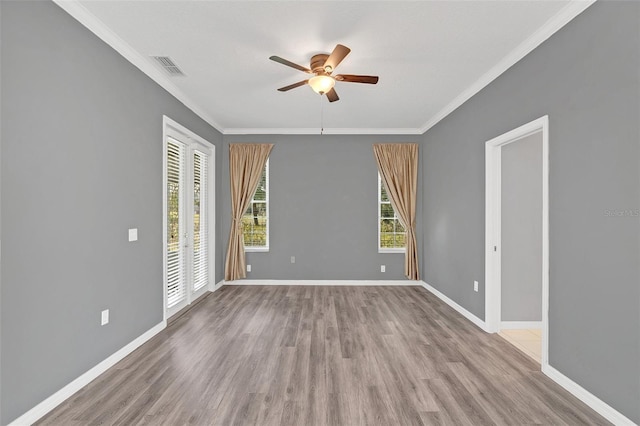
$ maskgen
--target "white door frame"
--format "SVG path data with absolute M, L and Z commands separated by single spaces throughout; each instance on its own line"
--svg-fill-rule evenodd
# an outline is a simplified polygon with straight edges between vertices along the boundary
M 548 366 L 548 347 L 549 325 L 548 319 L 549 299 L 549 182 L 548 115 L 540 118 L 488 141 L 485 146 L 486 172 L 485 257 L 485 320 L 487 331 L 494 333 L 500 331 L 501 315 L 501 185 L 501 150 L 503 146 L 515 142 L 532 134 L 541 133 L 542 137 L 542 281 L 542 352 L 541 367 Z
M 208 252 L 209 262 L 209 282 L 194 294 L 190 294 L 190 290 L 187 290 L 186 306 L 206 291 L 213 291 L 215 287 L 215 146 L 206 140 L 170 118 L 163 115 L 163 165 L 162 193 L 163 197 L 163 253 L 163 320 L 168 320 L 169 310 L 167 306 L 167 287 L 168 283 L 167 272 L 167 201 L 167 142 L 169 137 L 179 135 L 183 142 L 188 142 L 192 146 L 185 151 L 192 154 L 194 145 L 204 152 L 209 151 L 210 157 L 207 183 L 210 189 L 207 209 L 209 213 L 208 219 L 209 221 L 208 236 L 209 248 Z M 193 172 L 187 164 L 187 181 L 193 181 Z M 187 204 L 192 204 L 192 195 L 187 191 Z M 193 229 L 191 220 L 187 220 L 187 229 Z M 187 256 L 187 264 L 192 265 L 191 256 Z M 190 279 L 187 279 L 187 285 L 190 285 Z

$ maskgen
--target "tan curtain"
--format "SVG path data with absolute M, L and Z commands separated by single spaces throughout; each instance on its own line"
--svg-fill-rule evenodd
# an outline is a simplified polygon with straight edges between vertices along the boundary
M 229 162 L 232 220 L 225 266 L 225 280 L 229 281 L 246 277 L 246 267 L 244 247 L 244 240 L 242 226 L 242 216 L 248 207 L 259 182 L 267 160 L 274 144 L 229 144 Z
M 411 143 L 396 143 L 392 144 L 374 144 L 374 153 L 380 174 L 393 208 L 406 230 L 405 276 L 412 280 L 419 280 L 418 259 L 416 236 L 416 209 L 417 187 L 418 155 L 418 145 Z

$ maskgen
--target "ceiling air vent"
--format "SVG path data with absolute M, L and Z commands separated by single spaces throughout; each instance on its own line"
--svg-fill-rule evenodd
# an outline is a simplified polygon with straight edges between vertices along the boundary
M 183 76 L 185 75 L 182 71 L 173 61 L 170 57 L 164 56 L 151 56 L 169 75 L 174 76 Z

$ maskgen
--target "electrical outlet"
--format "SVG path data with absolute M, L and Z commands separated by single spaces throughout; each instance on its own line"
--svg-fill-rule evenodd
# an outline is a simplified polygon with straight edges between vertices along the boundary
M 246 265 L 246 270 L 247 272 L 251 272 L 251 265 L 249 264 Z
M 475 281 L 474 279 L 474 287 L 473 287 L 475 292 L 478 292 L 479 286 L 479 285 L 478 281 Z
M 386 271 L 386 267 L 385 265 L 381 265 L 380 268 L 380 272 L 385 273 Z
M 296 261 L 295 256 L 291 256 L 291 263 L 294 264 L 295 264 L 295 259 Z
M 108 310 L 103 310 L 101 313 L 101 325 L 103 326 L 109 323 L 109 310 L 107 309 Z

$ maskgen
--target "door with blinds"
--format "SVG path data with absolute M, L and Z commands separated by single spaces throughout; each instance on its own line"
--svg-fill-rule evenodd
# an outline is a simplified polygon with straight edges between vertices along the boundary
M 196 140 L 183 129 L 179 132 L 173 127 L 165 127 L 165 237 L 165 318 L 170 317 L 194 301 L 208 290 L 213 278 L 213 196 L 213 146 L 207 146 L 207 142 Z

